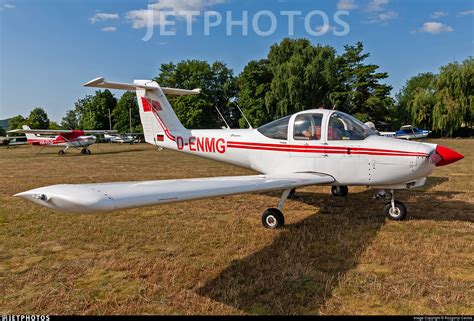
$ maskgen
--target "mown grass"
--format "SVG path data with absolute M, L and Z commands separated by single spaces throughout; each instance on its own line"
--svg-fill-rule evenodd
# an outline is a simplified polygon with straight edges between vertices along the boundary
M 11 195 L 31 188 L 58 183 L 80 183 L 250 174 L 249 171 L 190 156 L 155 149 L 146 145 L 128 146 L 94 145 L 92 156 L 82 156 L 73 151 L 64 157 L 58 157 L 55 149 L 46 149 L 37 156 L 37 149 L 26 147 L 0 150 L 1 177 L 0 186 L 0 314 L 13 314 L 260 314 L 474 314 L 474 187 L 473 176 L 474 140 L 438 140 L 437 142 L 461 152 L 467 157 L 458 163 L 437 169 L 424 188 L 400 193 L 400 198 L 409 208 L 410 220 L 402 222 L 387 221 L 381 213 L 383 202 L 371 200 L 373 191 L 360 187 L 351 189 L 347 199 L 332 199 L 327 187 L 311 187 L 300 190 L 296 199 L 288 201 L 285 207 L 287 225 L 285 229 L 274 231 L 265 230 L 260 224 L 260 214 L 267 207 L 275 206 L 279 197 L 278 192 L 227 197 L 98 215 L 65 215 L 35 206 Z

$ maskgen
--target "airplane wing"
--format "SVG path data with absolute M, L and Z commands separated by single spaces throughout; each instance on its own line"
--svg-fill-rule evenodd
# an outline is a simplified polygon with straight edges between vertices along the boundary
M 116 210 L 134 208 L 222 196 L 247 193 L 291 189 L 304 186 L 334 183 L 334 177 L 319 173 L 295 173 L 282 176 L 257 175 L 249 176 L 220 177 L 153 181 L 110 183 L 86 184 L 73 185 L 67 184 L 42 187 L 14 195 L 48 208 L 69 213 L 86 213 L 109 212 Z
M 74 132 L 74 130 L 49 130 L 31 129 L 14 129 L 16 130 L 11 130 L 7 132 L 10 133 L 19 133 L 30 134 L 49 135 L 56 135 L 69 134 Z M 118 132 L 117 130 L 84 130 L 82 131 L 86 134 L 106 134 L 111 133 L 109 134 L 114 134 Z
M 49 130 L 31 129 L 14 129 L 16 130 L 11 130 L 7 132 L 10 133 L 16 133 L 31 134 L 50 135 L 68 134 L 74 132 L 71 130 Z
M 105 134 L 116 134 L 119 132 L 116 130 L 84 130 L 82 131 L 86 134 L 93 134 L 91 135 L 98 134 L 96 135 Z

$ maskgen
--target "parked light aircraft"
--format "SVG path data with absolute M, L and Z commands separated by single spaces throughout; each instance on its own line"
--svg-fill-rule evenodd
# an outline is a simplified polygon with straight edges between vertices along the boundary
M 428 135 L 432 132 L 428 130 L 422 130 L 412 126 L 413 125 L 406 125 L 401 127 L 399 131 L 393 132 L 382 132 L 380 133 L 382 136 L 391 137 L 409 140 L 412 139 L 419 139 L 428 137 Z
M 384 206 L 384 213 L 392 220 L 403 220 L 406 216 L 406 207 L 395 198 L 395 190 L 415 188 L 425 184 L 427 176 L 438 166 L 450 164 L 463 158 L 459 153 L 440 145 L 399 140 L 373 135 L 371 130 L 360 121 L 349 115 L 338 111 L 319 109 L 307 110 L 280 119 L 256 129 L 189 130 L 184 127 L 178 119 L 165 95 L 197 95 L 200 90 L 190 90 L 163 88 L 151 80 L 138 80 L 131 84 L 107 82 L 103 77 L 88 82 L 85 86 L 136 91 L 140 109 L 140 115 L 146 142 L 161 147 L 207 158 L 257 171 L 259 175 L 134 182 L 62 185 L 56 185 L 38 188 L 15 195 L 51 209 L 72 213 L 84 213 L 103 212 L 228 195 L 276 190 L 283 191 L 277 207 L 267 209 L 262 216 L 262 223 L 267 228 L 277 228 L 284 225 L 284 217 L 281 211 L 288 196 L 293 189 L 313 185 L 330 185 L 334 196 L 347 196 L 349 185 L 360 185 L 390 190 L 390 201 Z
M 6 136 L 8 137 L 0 137 L 0 146 L 12 147 L 15 146 L 24 145 L 28 144 L 26 140 L 26 136 L 10 136 L 12 137 Z
M 132 144 L 134 143 L 134 139 L 132 136 L 128 135 L 111 135 L 105 134 L 104 137 L 106 142 L 124 144 Z
M 100 130 L 47 130 L 31 129 L 25 124 L 22 129 L 12 130 L 8 133 L 23 133 L 27 136 L 27 141 L 30 145 L 46 147 L 66 147 L 63 149 L 59 150 L 58 155 L 64 155 L 67 149 L 70 147 L 81 149 L 81 154 L 91 155 L 91 151 L 87 148 L 96 142 L 96 137 L 92 135 L 95 134 L 116 133 L 116 131 Z M 41 136 L 43 135 L 54 135 L 53 137 Z

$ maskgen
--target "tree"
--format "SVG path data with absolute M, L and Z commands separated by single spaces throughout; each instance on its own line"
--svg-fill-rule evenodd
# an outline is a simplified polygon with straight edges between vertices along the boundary
M 433 110 L 433 129 L 441 131 L 445 135 L 452 136 L 455 131 L 463 126 L 470 129 L 474 122 L 474 58 L 468 58 L 462 64 L 456 63 L 451 63 L 446 66 L 442 67 L 436 81 L 436 104 Z
M 382 72 L 377 72 L 380 66 L 373 64 L 365 64 L 364 61 L 371 56 L 367 53 L 363 53 L 364 49 L 362 42 L 358 42 L 354 45 L 346 45 L 344 54 L 340 56 L 341 60 L 337 63 L 342 67 L 338 78 L 343 82 L 332 96 L 333 102 L 338 109 L 355 115 L 360 119 L 364 121 L 372 121 L 384 119 L 389 113 L 394 103 L 390 95 L 392 87 L 387 85 L 379 83 L 388 77 L 388 73 Z
M 94 96 L 88 95 L 76 102 L 74 111 L 76 120 L 77 120 L 79 129 L 105 129 L 109 128 L 109 110 L 112 113 L 117 103 L 117 101 L 109 90 L 102 91 L 96 91 Z M 74 115 L 68 113 L 68 124 L 74 123 Z
M 78 118 L 77 112 L 74 110 L 68 110 L 63 118 L 61 122 L 61 127 L 65 129 L 79 129 L 80 127 L 80 121 Z
M 123 133 L 128 133 L 130 130 L 130 110 L 131 112 L 131 128 L 132 132 L 140 132 L 142 131 L 139 112 L 139 108 L 136 97 L 135 93 L 130 91 L 126 91 L 121 97 L 112 113 L 112 118 L 115 124 L 113 127 L 116 130 Z
M 398 122 L 397 127 L 404 124 L 411 124 L 418 127 L 425 128 L 432 128 L 432 116 L 434 105 L 436 104 L 435 91 L 436 75 L 432 73 L 422 73 L 409 79 L 406 84 L 397 95 L 397 104 Z
M 6 132 L 4 128 L 1 126 L 0 127 L 0 136 L 6 136 Z
M 48 129 L 50 124 L 50 121 L 47 114 L 44 110 L 44 109 L 38 107 L 32 110 L 27 120 L 28 125 L 33 129 Z
M 9 120 L 8 127 L 9 130 L 21 129 L 23 125 L 27 125 L 27 119 L 20 115 L 18 115 L 13 117 Z
M 169 97 L 168 98 L 178 117 L 185 127 L 190 128 L 218 128 L 223 125 L 216 110 L 217 107 L 225 117 L 231 126 L 237 124 L 239 116 L 235 111 L 235 106 L 232 101 L 236 94 L 235 81 L 232 70 L 227 67 L 223 62 L 215 62 L 211 65 L 204 61 L 194 60 L 181 61 L 177 64 L 170 63 L 161 65 L 159 75 L 154 79 L 162 86 L 190 89 L 201 88 L 201 94 L 193 96 Z
M 397 110 L 401 121 L 411 123 L 413 125 L 431 129 L 441 135 L 452 136 L 462 128 L 466 128 L 465 134 L 470 135 L 470 131 L 473 124 L 474 106 L 474 58 L 468 58 L 462 63 L 451 63 L 440 68 L 440 74 L 425 73 L 420 74 L 408 80 L 406 85 L 397 96 Z
M 323 106 L 328 106 L 331 102 L 329 93 L 333 91 L 336 77 L 336 68 L 337 64 L 336 55 L 334 48 L 327 46 L 314 46 L 306 39 L 297 39 L 295 40 L 286 38 L 280 43 L 272 46 L 268 55 L 270 67 L 273 76 L 269 91 L 266 95 L 266 105 L 275 107 L 274 111 L 269 111 L 273 119 L 307 109 L 316 108 Z
M 49 129 L 56 130 L 60 130 L 61 128 L 61 127 L 57 122 L 51 121 L 50 120 Z
M 276 108 L 272 107 L 267 107 L 265 99 L 266 93 L 270 91 L 271 82 L 273 77 L 270 68 L 268 60 L 262 60 L 258 61 L 250 61 L 239 76 L 236 83 L 238 89 L 237 102 L 239 106 L 253 127 L 258 127 L 272 120 L 273 118 L 270 112 Z M 240 127 L 245 129 L 248 125 L 243 117 L 239 121 Z

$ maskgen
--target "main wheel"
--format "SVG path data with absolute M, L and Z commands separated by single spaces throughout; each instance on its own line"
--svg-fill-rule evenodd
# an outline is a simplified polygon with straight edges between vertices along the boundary
M 274 208 L 269 208 L 263 213 L 261 218 L 263 226 L 270 229 L 275 229 L 283 227 L 285 222 L 284 221 L 284 216 L 282 212 L 278 209 Z
M 65 154 L 64 150 L 59 150 L 58 154 L 60 155 L 64 155 Z
M 346 197 L 348 194 L 348 187 L 346 186 L 332 186 L 331 188 L 331 192 L 334 197 Z
M 289 194 L 288 197 L 288 199 L 292 199 L 296 198 L 296 189 L 292 189 Z
M 87 155 L 91 155 L 92 152 L 88 149 L 87 148 L 85 152 L 86 154 Z
M 387 203 L 384 208 L 384 215 L 385 215 L 391 220 L 401 221 L 405 219 L 407 214 L 407 210 L 405 206 L 402 202 L 398 201 L 395 201 L 395 206 L 393 209 L 391 202 Z

